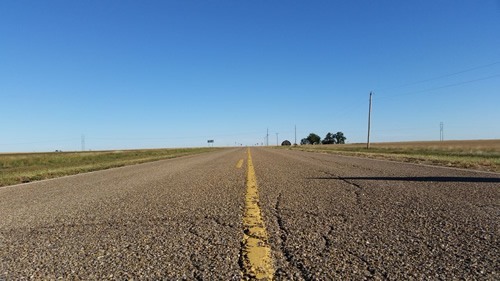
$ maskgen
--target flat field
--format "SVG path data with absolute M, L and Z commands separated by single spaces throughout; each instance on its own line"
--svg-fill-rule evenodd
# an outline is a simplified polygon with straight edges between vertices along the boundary
M 130 165 L 195 154 L 216 150 L 218 148 L 185 148 L 181 149 L 158 149 L 136 150 L 103 151 L 81 152 L 61 152 L 39 153 L 28 153 L 0 154 L 0 186 L 4 186 L 69 175 Z
M 500 140 L 497 139 L 493 140 L 428 141 L 410 142 L 398 142 L 372 143 L 369 150 L 366 148 L 366 144 L 323 145 L 306 145 L 293 147 L 290 149 L 296 149 L 306 151 L 341 154 L 344 155 L 365 157 L 426 164 L 455 167 L 495 172 L 500 172 Z

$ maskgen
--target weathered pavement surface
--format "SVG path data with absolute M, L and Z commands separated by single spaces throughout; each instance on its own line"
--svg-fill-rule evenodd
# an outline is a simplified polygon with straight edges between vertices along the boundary
M 40 279 L 79 279 L 94 280 L 113 279 L 117 280 L 136 279 L 174 279 L 196 280 L 219 279 L 224 280 L 239 279 L 240 271 L 238 256 L 240 251 L 242 214 L 245 181 L 244 170 L 235 168 L 235 163 L 246 155 L 244 149 L 232 150 L 179 158 L 115 169 L 25 185 L 0 189 L 0 238 L 1 276 L 8 280 L 16 280 L 22 277 Z
M 286 150 L 251 148 L 260 199 L 259 203 L 267 229 L 274 267 L 274 276 L 276 280 L 453 279 L 500 280 L 500 245 L 499 241 L 500 201 L 500 175 Z M 242 244 L 246 165 L 235 167 L 240 159 L 247 159 L 247 149 L 229 149 L 216 152 L 138 165 L 30 184 L 0 188 L 0 280 L 37 279 L 97 279 L 242 280 L 240 256 Z
M 467 279 L 500 280 L 499 216 L 500 212 L 500 175 L 469 172 L 441 168 L 302 152 L 278 150 L 255 150 L 253 159 L 261 193 L 261 207 L 267 220 L 275 256 L 277 279 L 338 280 L 388 279 L 392 280 Z

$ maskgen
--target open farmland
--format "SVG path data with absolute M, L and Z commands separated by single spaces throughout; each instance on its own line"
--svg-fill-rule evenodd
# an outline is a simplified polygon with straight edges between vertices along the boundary
M 0 186 L 23 183 L 69 175 L 118 167 L 160 160 L 206 152 L 216 150 L 216 148 L 185 148 L 181 149 L 159 149 L 104 151 L 80 152 L 32 153 L 0 154 Z
M 398 142 L 372 143 L 369 150 L 365 144 L 325 145 L 311 145 L 292 147 L 298 150 L 340 154 L 347 155 L 408 162 L 472 169 L 495 172 L 500 172 L 500 140 L 496 139 L 494 140 L 427 141 L 413 142 Z

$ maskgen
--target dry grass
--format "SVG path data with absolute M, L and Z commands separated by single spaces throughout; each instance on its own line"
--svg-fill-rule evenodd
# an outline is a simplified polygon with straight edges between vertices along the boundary
M 300 146 L 292 148 L 307 151 L 324 152 L 381 159 L 385 159 L 408 162 L 438 165 L 452 167 L 472 169 L 495 172 L 500 172 L 500 140 L 467 140 L 465 141 L 451 141 L 403 142 L 381 143 L 373 143 L 370 149 L 366 149 L 366 144 L 326 145 L 313 145 Z
M 10 185 L 63 176 L 129 165 L 201 153 L 215 150 L 218 148 L 187 148 L 185 149 L 159 149 L 137 150 L 109 151 L 87 152 L 42 153 L 28 153 L 6 154 L 0 154 L 0 186 Z

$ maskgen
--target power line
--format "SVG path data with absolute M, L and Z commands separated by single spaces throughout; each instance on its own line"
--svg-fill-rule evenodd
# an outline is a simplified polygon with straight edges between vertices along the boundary
M 416 91 L 400 94 L 390 95 L 381 97 L 376 100 L 386 99 L 390 99 L 389 98 L 402 96 L 411 95 L 428 92 L 446 88 L 458 86 L 477 82 L 491 79 L 495 78 L 500 77 L 500 74 L 490 76 L 476 79 L 461 82 L 450 84 L 445 85 L 428 89 Z
M 166 140 L 187 139 L 200 138 L 221 137 L 230 137 L 235 136 L 254 135 L 260 133 L 258 132 L 246 132 L 248 133 L 228 134 L 204 135 L 202 136 L 198 135 L 199 136 L 192 136 L 170 137 L 164 137 L 138 138 L 119 138 L 99 137 L 93 137 L 90 139 L 99 140 Z
M 468 72 L 493 66 L 499 64 L 500 64 L 500 60 L 496 62 L 491 63 L 484 65 L 478 66 L 463 70 L 462 70 L 455 72 L 441 75 L 426 79 L 408 83 L 400 86 L 394 87 L 387 89 L 381 91 L 386 91 L 392 89 L 401 88 L 415 85 L 427 82 L 438 80 L 440 79 L 449 77 Z
M 198 138 L 202 139 L 214 137 L 229 137 L 250 135 L 254 135 L 260 132 L 243 132 L 245 133 L 231 134 L 224 134 L 197 136 L 191 136 L 169 137 L 152 137 L 138 138 L 116 137 L 87 137 L 83 134 L 78 138 L 59 139 L 43 140 L 32 140 L 34 141 L 26 140 L 19 140 L 19 142 L 6 143 L 0 144 L 1 146 L 20 145 L 39 144 L 48 143 L 52 143 L 71 142 L 80 141 L 82 151 L 86 149 L 86 144 L 88 140 L 93 140 L 116 141 L 148 141 L 146 140 L 155 141 L 177 140 L 188 139 L 194 139 Z
M 49 143 L 66 142 L 73 142 L 76 140 L 78 140 L 78 138 L 73 138 L 71 139 L 66 139 L 52 140 L 34 141 L 30 142 L 26 142 L 12 143 L 0 144 L 1 145 L 17 145 L 34 144 Z
M 476 70 L 489 67 L 495 66 L 500 64 L 500 61 L 487 64 L 466 69 L 458 71 L 451 73 L 445 74 L 430 78 L 413 82 L 396 87 L 387 88 L 382 90 L 377 90 L 380 92 L 385 92 L 388 90 L 406 87 L 440 79 Z M 401 94 L 382 96 L 378 95 L 377 100 L 389 99 L 389 98 L 401 96 L 410 95 L 428 92 L 446 88 L 458 86 L 466 84 L 473 83 L 485 80 L 496 78 L 500 76 L 500 74 L 490 76 L 471 80 L 469 80 L 460 82 L 431 88 L 423 90 L 414 91 Z M 342 110 L 334 112 L 334 116 L 339 116 L 343 115 L 348 112 L 352 112 L 353 109 L 359 109 L 363 107 L 363 102 L 361 98 L 356 101 L 348 104 L 349 105 L 344 106 Z

